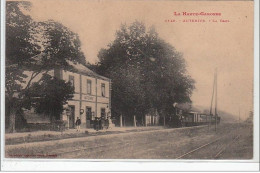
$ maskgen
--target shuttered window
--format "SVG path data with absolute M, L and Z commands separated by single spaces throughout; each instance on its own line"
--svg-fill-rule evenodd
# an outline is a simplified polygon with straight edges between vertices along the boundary
M 103 82 L 101 85 L 101 96 L 104 97 L 105 97 L 105 84 Z
M 91 80 L 87 80 L 87 94 L 91 95 L 92 85 Z
M 74 76 L 70 75 L 69 76 L 69 81 L 74 88 L 75 88 L 74 81 Z

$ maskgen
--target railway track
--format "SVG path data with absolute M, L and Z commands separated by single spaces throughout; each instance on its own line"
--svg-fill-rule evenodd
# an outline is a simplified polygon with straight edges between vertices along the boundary
M 211 145 L 212 145 L 218 142 L 221 142 L 221 140 L 227 137 L 229 137 L 227 134 L 226 136 L 218 138 L 215 140 L 208 143 L 202 145 L 192 150 L 185 153 L 180 156 L 179 156 L 174 159 L 183 159 L 187 156 L 190 156 L 196 152 L 197 152 L 210 146 Z M 221 150 L 218 150 L 216 154 L 214 154 L 213 158 L 210 159 L 218 159 L 221 154 L 231 145 L 232 145 L 232 143 L 239 139 L 239 136 L 241 135 L 238 135 L 234 138 L 227 144 L 226 145 L 222 143 L 220 149 Z
M 160 148 L 155 147 L 154 143 L 159 144 L 164 141 L 164 137 L 157 136 L 151 144 L 150 141 L 145 140 L 140 141 L 136 140 L 136 137 L 128 138 L 130 137 L 125 137 L 121 138 L 119 142 L 115 140 L 115 141 L 99 143 L 99 140 L 95 141 L 92 141 L 92 144 L 86 141 L 86 143 L 79 144 L 77 148 L 73 146 L 67 147 L 63 147 L 58 149 L 54 149 L 47 152 L 41 151 L 38 155 L 51 153 L 52 155 L 56 155 L 56 157 L 61 158 L 108 158 L 111 153 L 116 159 L 117 157 L 115 156 L 122 157 L 122 152 L 121 152 L 121 156 L 117 151 L 121 151 L 128 152 L 132 152 L 134 154 L 130 154 L 130 158 L 134 157 L 135 158 L 142 158 L 142 156 L 149 156 L 149 154 L 154 153 L 160 151 Z M 196 141 L 195 145 L 200 146 L 187 152 L 185 150 L 185 145 L 189 143 L 185 142 L 183 148 L 179 147 L 183 144 L 175 144 L 174 140 L 167 144 L 163 144 L 169 149 L 173 149 L 178 152 L 170 154 L 170 153 L 165 157 L 171 159 L 190 159 L 189 156 L 191 156 L 197 152 L 202 151 L 199 155 L 204 157 L 203 153 L 210 151 L 215 155 L 209 158 L 212 159 L 216 159 L 220 157 L 222 153 L 226 150 L 229 145 L 233 145 L 231 143 L 239 138 L 239 136 L 235 136 L 235 133 L 232 134 L 230 131 L 228 135 L 224 135 L 224 131 L 220 131 L 216 137 L 212 137 L 210 133 L 211 138 L 205 138 L 200 142 L 196 140 L 197 136 L 190 137 L 189 133 L 185 134 L 188 141 Z M 222 142 L 224 138 L 228 139 L 226 143 L 229 143 L 226 145 Z M 211 150 L 213 149 L 203 151 L 208 147 L 215 149 Z M 205 142 L 201 146 L 202 141 L 208 141 L 213 140 L 210 142 Z M 234 137 L 230 143 L 230 136 Z M 194 157 L 193 158 L 199 159 L 202 157 Z M 205 132 L 206 137 L 209 133 Z M 180 153 L 185 151 L 185 154 Z M 220 137 L 216 138 L 217 136 L 222 136 Z M 217 149 L 213 148 L 217 146 Z M 173 132 L 169 134 L 174 134 Z M 238 132 L 237 128 L 236 133 Z M 183 149 L 179 151 L 179 149 Z M 179 156 L 177 155 L 182 154 Z
M 152 132 L 169 131 L 175 131 L 193 129 L 206 127 L 208 125 L 202 125 L 198 126 L 187 127 L 175 128 L 169 128 L 159 129 L 145 130 L 147 129 L 141 130 L 142 129 L 135 131 L 135 130 L 117 131 L 101 131 L 93 133 L 93 134 L 91 133 L 87 135 L 79 136 L 66 137 L 62 138 L 46 139 L 37 140 L 29 141 L 23 142 L 25 141 L 14 142 L 16 143 L 10 143 L 10 141 L 7 141 L 5 145 L 8 146 L 17 146 L 25 144 L 36 143 L 46 142 L 50 141 L 57 141 L 69 139 L 74 139 L 85 138 L 102 136 L 111 135 L 115 135 L 127 133 L 148 133 Z M 11 139 L 7 139 L 5 140 L 9 140 Z
M 214 158 L 216 159 L 219 158 L 219 157 L 227 148 L 229 146 L 234 142 L 239 139 L 240 135 L 237 135 L 229 144 L 225 146 L 223 144 L 223 146 L 219 152 L 218 150 L 218 152 L 215 156 Z
M 97 152 L 101 152 L 105 151 L 114 150 L 114 148 L 110 146 L 118 145 L 121 147 L 117 147 L 117 149 L 124 148 L 131 143 L 127 142 L 118 142 L 110 144 L 112 143 L 105 145 L 100 145 L 93 147 L 85 147 L 77 149 L 61 152 L 56 153 L 56 155 L 60 157 L 65 155 L 68 154 L 79 153 L 79 155 L 75 155 L 72 157 L 69 158 L 76 158 L 82 155 L 87 155 L 83 153 L 84 151 Z M 185 158 L 185 156 L 191 155 L 196 152 L 209 146 L 218 142 L 222 142 L 220 141 L 227 136 L 223 137 L 221 137 L 211 142 L 206 143 L 192 150 L 185 153 L 180 156 L 179 156 L 174 159 L 181 159 Z M 239 135 L 237 135 L 232 141 L 225 145 L 224 143 L 217 152 L 212 159 L 218 159 L 219 157 L 227 148 L 228 147 L 239 138 Z M 138 143 L 138 146 L 148 144 L 145 142 L 141 143 Z M 90 154 L 89 152 L 88 154 Z
M 56 156 L 60 157 L 67 154 L 82 152 L 87 151 L 92 152 L 95 148 L 96 150 L 94 151 L 97 151 L 97 149 L 100 149 L 108 147 L 112 145 L 128 144 L 130 143 L 120 142 L 115 142 L 117 143 L 112 143 L 104 145 L 100 145 L 89 147 L 83 147 L 75 149 L 62 151 L 54 153 L 54 155 L 58 155 Z
M 84 147 L 76 149 L 63 151 L 61 152 L 56 153 L 57 156 L 61 157 L 67 154 L 79 153 L 79 155 L 75 155 L 72 157 L 69 158 L 76 158 L 82 155 L 87 155 L 92 153 L 93 152 L 103 152 L 113 150 L 115 150 L 116 149 L 110 146 L 114 146 L 118 145 L 117 150 L 124 148 L 130 145 L 130 140 L 126 140 L 128 141 L 120 142 L 111 143 L 104 145 L 100 145 L 92 147 Z M 225 137 L 221 137 L 213 141 L 202 145 L 180 156 L 174 159 L 180 159 L 197 151 L 206 147 L 219 141 Z M 223 145 L 214 158 L 216 158 L 223 153 L 228 146 Z M 136 144 L 139 146 L 147 145 L 147 142 L 144 142 L 140 143 L 140 142 Z M 85 154 L 82 152 L 87 151 L 90 153 Z M 236 138 L 232 140 L 232 142 L 238 138 L 238 135 Z M 154 149 L 149 149 L 152 150 Z
M 90 147 L 84 147 L 76 149 L 65 151 L 63 151 L 55 153 L 58 157 L 61 157 L 67 154 L 79 153 L 79 155 L 70 156 L 70 158 L 76 158 L 83 155 L 91 154 L 93 152 L 101 152 L 115 150 L 115 148 L 113 148 L 113 146 L 118 145 L 120 146 L 116 148 L 118 150 L 126 147 L 130 145 L 130 140 L 127 141 L 121 142 L 110 143 L 105 145 L 101 145 Z M 139 141 L 138 146 L 142 146 L 147 144 L 147 142 L 144 142 L 140 143 Z M 84 151 L 88 151 L 88 154 L 84 153 Z
M 120 150 L 129 147 L 130 144 L 133 145 L 140 147 L 141 146 L 147 145 L 147 142 L 140 142 L 132 144 L 133 140 L 134 139 L 124 139 L 123 142 L 115 142 L 93 146 L 88 146 L 90 147 L 85 146 L 77 148 L 78 149 L 70 148 L 72 149 L 66 148 L 62 149 L 54 154 L 61 158 L 66 158 L 66 156 L 69 156 L 69 158 L 77 158 L 83 156 L 87 157 L 87 156 L 92 154 L 94 151 L 94 153 L 98 153 L 107 152 L 113 150 Z M 218 142 L 219 142 L 221 143 L 217 145 L 221 147 L 220 148 L 214 156 L 213 159 L 217 159 L 226 149 L 229 146 L 236 140 L 240 137 L 238 136 L 237 136 L 230 142 L 226 145 L 220 142 L 224 139 L 225 138 L 229 138 L 230 134 L 223 136 L 216 139 L 210 142 L 206 143 L 205 143 L 194 149 L 185 153 L 180 156 L 179 156 L 174 159 L 185 159 L 185 157 L 189 156 L 195 153 Z M 118 146 L 116 148 L 112 147 L 114 146 Z M 154 150 L 152 149 L 151 149 L 149 150 Z
M 75 149 L 70 150 L 66 149 L 64 151 L 56 152 L 55 155 L 57 155 L 59 157 L 64 157 L 64 155 L 71 154 L 75 153 L 73 154 L 79 153 L 79 155 L 71 156 L 69 157 L 72 158 L 76 158 L 82 155 L 88 155 L 92 153 L 93 152 L 104 152 L 114 150 L 116 149 L 112 147 L 115 146 L 117 146 L 117 150 L 124 148 L 130 145 L 132 141 L 128 139 L 124 139 L 124 141 L 122 142 L 115 142 L 107 144 L 94 146 L 90 147 L 83 147 Z M 140 147 L 141 146 L 147 145 L 147 142 L 137 142 L 139 143 L 135 143 L 135 145 Z M 196 128 L 205 127 L 203 126 L 197 126 L 193 127 L 188 127 L 175 129 L 178 130 L 185 129 Z M 171 129 L 164 129 L 164 131 L 168 131 Z M 84 153 L 84 151 L 88 151 L 88 154 Z M 163 131 L 161 130 L 153 130 L 156 131 Z M 133 143 L 132 145 L 134 145 Z M 206 128 L 206 125 L 205 126 Z

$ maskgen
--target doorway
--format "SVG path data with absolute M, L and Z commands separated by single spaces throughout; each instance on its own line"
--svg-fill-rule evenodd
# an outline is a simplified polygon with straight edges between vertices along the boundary
M 69 117 L 69 128 L 71 129 L 75 127 L 75 106 L 71 105 L 69 105 L 71 112 L 71 113 Z
M 105 108 L 101 108 L 101 118 L 106 119 L 106 111 L 105 113 L 106 109 Z
M 92 128 L 93 125 L 92 121 L 93 123 L 92 118 L 92 108 L 90 107 L 86 107 L 86 128 Z

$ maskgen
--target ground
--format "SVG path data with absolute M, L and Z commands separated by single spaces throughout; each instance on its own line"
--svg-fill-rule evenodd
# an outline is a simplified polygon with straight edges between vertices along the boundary
M 102 135 L 74 137 L 74 138 L 59 139 L 44 141 L 21 143 L 6 145 L 6 157 L 41 158 L 65 158 L 100 159 L 253 159 L 253 137 L 252 124 L 242 123 L 240 124 L 222 124 L 218 126 L 216 132 L 214 126 L 200 126 L 184 128 L 170 129 L 166 129 L 162 128 L 136 131 L 127 131 L 119 133 L 114 133 Z

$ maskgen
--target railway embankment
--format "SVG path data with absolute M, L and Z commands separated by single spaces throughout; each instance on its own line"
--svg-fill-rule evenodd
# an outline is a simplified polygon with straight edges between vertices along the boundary
M 165 129 L 165 127 L 161 126 L 149 126 L 147 127 L 116 127 L 104 130 L 99 130 L 97 131 L 93 129 L 81 129 L 79 132 L 75 129 L 71 129 L 60 132 L 58 131 L 37 131 L 31 132 L 15 133 L 11 133 L 5 134 L 5 145 L 14 145 L 19 144 L 36 142 L 51 141 L 64 139 L 75 138 L 87 137 L 103 135 L 114 134 L 124 133 L 135 132 L 149 131 L 154 130 L 158 130 Z
M 49 155 L 49 153 L 60 153 L 57 151 L 67 151 L 74 148 L 85 147 L 92 148 L 99 144 L 105 145 L 103 144 L 113 145 L 114 142 L 125 142 L 124 139 L 128 140 L 128 136 L 137 136 L 137 138 L 141 136 L 158 136 L 162 135 L 169 134 L 173 135 L 176 139 L 184 135 L 188 135 L 188 136 L 205 131 L 207 126 L 201 126 L 178 128 L 166 128 L 158 126 L 157 127 L 129 128 L 121 128 L 117 130 L 111 131 L 101 131 L 90 133 L 87 135 L 78 137 L 74 136 L 71 138 L 52 139 L 52 140 L 26 142 L 18 143 L 10 145 L 5 145 L 6 156 L 15 156 L 19 157 L 20 156 L 24 157 L 35 156 L 35 157 L 40 156 Z M 39 136 L 35 135 L 35 139 Z
M 7 158 L 40 158 L 89 159 L 248 159 L 252 158 L 253 148 L 253 144 L 247 141 L 252 140 L 252 125 L 248 124 L 241 124 L 235 123 L 233 124 L 220 124 L 215 132 L 214 126 L 200 126 L 170 129 L 158 129 L 142 131 L 135 131 L 93 136 L 55 140 L 24 143 L 5 146 L 5 153 Z

